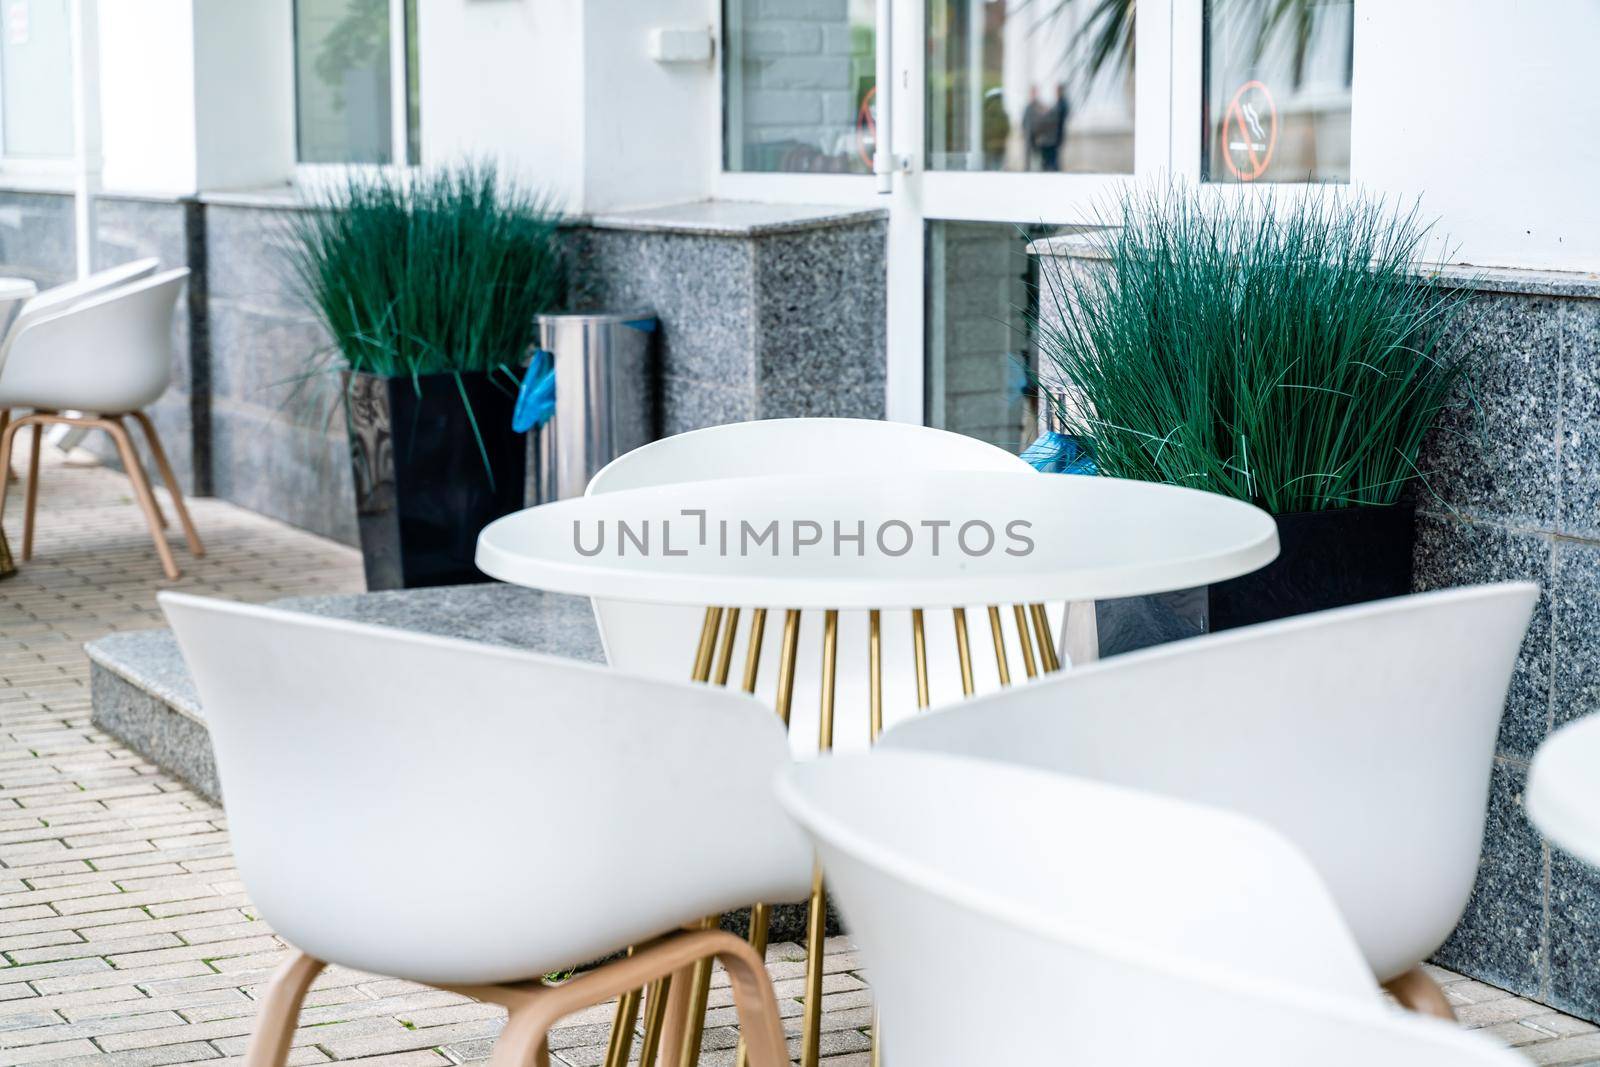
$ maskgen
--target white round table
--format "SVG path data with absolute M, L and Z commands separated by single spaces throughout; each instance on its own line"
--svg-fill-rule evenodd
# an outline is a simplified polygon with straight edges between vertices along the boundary
M 1124 597 L 1209 584 L 1259 569 L 1278 555 L 1276 524 L 1268 514 L 1246 503 L 1200 491 L 1135 481 L 1029 472 L 909 471 L 897 476 L 778 476 L 678 483 L 569 499 L 525 510 L 492 523 L 480 533 L 475 562 L 484 573 L 511 583 L 595 598 L 609 657 L 619 668 L 640 669 L 618 657 L 618 649 L 663 646 L 694 681 L 728 684 L 740 613 L 750 611 L 742 688 L 756 693 L 767 610 L 785 611 L 772 703 L 792 733 L 803 728 L 795 691 L 802 612 L 821 613 L 821 669 L 816 684 L 818 750 L 833 748 L 836 688 L 869 695 L 869 740 L 884 727 L 885 665 L 897 650 L 914 660 L 915 706 L 930 705 L 930 634 L 923 622 L 926 608 L 950 609 L 961 693 L 973 695 L 978 665 L 967 623 L 967 605 L 985 605 L 999 683 L 1060 668 L 1045 604 Z M 802 1065 L 814 1067 L 819 1051 L 824 905 L 820 874 L 811 894 Z M 685 975 L 683 1056 L 673 1067 L 693 1065 L 711 972 Z M 627 1063 L 640 997 L 631 993 L 619 1003 L 607 1065 Z M 652 1058 L 662 1025 L 663 988 L 652 987 L 643 1054 Z M 856 639 L 869 649 L 859 678 L 840 665 L 840 634 Z M 610 601 L 658 606 L 622 640 L 614 640 L 629 615 Z M 765 948 L 768 907 L 754 906 L 750 938 L 759 952 Z M 696 643 L 694 614 L 662 605 L 704 608 Z M 909 613 L 909 628 L 893 625 L 888 612 Z
M 1249 504 L 1207 492 L 1137 481 L 1052 474 L 945 471 L 911 472 L 895 477 L 780 476 L 679 483 L 564 500 L 518 512 L 490 524 L 480 534 L 475 562 L 486 574 L 514 584 L 589 596 L 673 604 L 741 604 L 773 608 L 826 609 L 953 606 L 981 602 L 1079 601 L 1130 596 L 1202 585 L 1248 573 L 1274 560 L 1278 550 L 1276 526 L 1269 514 Z
M 1595 867 L 1600 867 L 1600 714 L 1592 714 L 1557 730 L 1540 746 L 1530 767 L 1525 803 L 1529 817 L 1543 834 L 1559 847 Z

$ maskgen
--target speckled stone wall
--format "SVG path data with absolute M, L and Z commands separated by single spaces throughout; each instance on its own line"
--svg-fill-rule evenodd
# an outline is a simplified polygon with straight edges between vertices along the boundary
M 668 229 L 657 220 L 607 221 L 575 231 L 573 243 L 579 306 L 611 309 L 650 308 L 658 314 L 663 434 L 669 435 L 706 426 L 750 419 L 805 416 L 884 417 L 886 224 L 876 212 L 860 217 L 776 226 Z
M 70 280 L 76 275 L 74 201 L 70 194 L 9 191 L 0 191 L 0 275 L 23 277 L 33 281 L 42 289 Z
M 693 205 L 572 227 L 575 299 L 584 306 L 651 307 L 660 316 L 661 420 L 664 433 L 750 418 L 808 415 L 882 416 L 884 400 L 885 228 L 882 213 L 719 204 Z M 151 412 L 187 491 L 215 495 L 344 543 L 357 543 L 353 493 L 336 376 L 322 371 L 329 340 L 298 298 L 285 266 L 288 217 L 299 205 L 285 195 L 224 194 L 192 200 L 100 197 L 95 261 L 100 267 L 154 254 L 164 267 L 186 264 L 195 272 L 175 325 L 174 387 Z M 54 284 L 73 275 L 71 198 L 0 193 L 0 256 L 15 258 L 11 271 Z M 90 442 L 95 451 L 115 461 L 103 444 Z
M 194 315 L 205 310 L 204 273 L 197 270 L 180 296 L 173 320 L 173 369 L 171 389 L 147 411 L 162 440 L 162 444 L 185 492 L 203 495 L 209 493 L 209 463 L 205 453 L 204 409 L 209 403 L 203 337 L 193 338 Z M 103 269 L 137 259 L 155 256 L 160 262 L 159 271 L 194 265 L 191 255 L 191 231 L 200 218 L 197 204 L 183 200 L 101 196 L 96 199 L 95 242 L 92 252 L 94 269 Z M 95 433 L 85 439 L 84 445 L 109 465 L 121 467 L 115 449 L 103 434 Z M 147 471 L 155 472 L 141 434 L 133 434 Z
M 286 265 L 290 204 L 266 198 L 207 198 L 205 213 L 210 381 L 211 463 L 214 495 L 344 543 L 357 544 L 356 514 L 338 380 L 327 357 L 329 339 L 297 295 Z
M 1522 802 L 1529 759 L 1551 729 L 1600 709 L 1600 279 L 1521 272 L 1493 272 L 1479 279 L 1465 339 L 1476 362 L 1475 404 L 1465 395 L 1426 445 L 1419 464 L 1430 476 L 1420 492 L 1415 584 L 1420 589 L 1511 579 L 1534 579 L 1543 590 L 1517 669 L 1500 730 L 1486 837 L 1478 882 L 1462 924 L 1436 958 L 1443 964 L 1580 1016 L 1600 1021 L 1600 874 L 1543 842 L 1524 814 Z

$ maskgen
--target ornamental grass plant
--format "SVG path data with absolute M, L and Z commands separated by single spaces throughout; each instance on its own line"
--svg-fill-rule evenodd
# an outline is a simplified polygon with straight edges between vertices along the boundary
M 333 354 L 344 369 L 386 377 L 418 377 L 435 373 L 506 372 L 519 367 L 535 336 L 535 314 L 558 309 L 566 294 L 566 266 L 557 235 L 562 216 L 548 198 L 525 191 L 501 179 L 493 165 L 468 163 L 415 174 L 391 171 L 357 172 L 306 211 L 291 215 L 289 263 L 295 282 L 333 340 Z
M 1418 268 L 1430 234 L 1415 210 L 1326 191 L 1288 200 L 1268 193 L 1228 202 L 1179 183 L 1130 191 L 1118 205 L 1119 222 L 1085 236 L 1091 261 L 1065 270 L 1046 269 L 1041 301 L 1054 311 L 1036 319 L 1041 384 L 1064 431 L 1090 440 L 1100 474 L 1202 488 L 1253 502 L 1274 514 L 1396 502 L 1409 481 L 1426 475 L 1417 465 L 1423 439 L 1469 369 L 1455 327 L 1468 305 L 1464 291 L 1430 282 Z

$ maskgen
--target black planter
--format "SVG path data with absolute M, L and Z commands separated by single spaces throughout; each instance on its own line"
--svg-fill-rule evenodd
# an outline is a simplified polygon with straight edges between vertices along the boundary
M 394 378 L 347 372 L 345 379 L 346 418 L 350 441 L 359 530 L 368 590 L 461 584 L 488 580 L 473 564 L 478 532 L 488 523 L 524 506 L 526 439 L 511 429 L 514 391 L 483 373 L 451 374 Z
M 1271 564 L 1253 573 L 1197 589 L 1100 602 L 1097 606 L 1101 655 L 1111 655 L 1178 639 L 1331 608 L 1408 594 L 1411 590 L 1415 508 L 1407 503 L 1390 506 L 1361 506 L 1276 516 L 1281 552 Z

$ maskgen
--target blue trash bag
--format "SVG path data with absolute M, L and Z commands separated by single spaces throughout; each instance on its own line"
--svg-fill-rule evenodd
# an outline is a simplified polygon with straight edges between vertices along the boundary
M 546 350 L 538 349 L 534 353 L 523 379 L 514 410 L 512 424 L 515 432 L 524 433 L 543 425 L 554 415 L 556 380 L 553 356 Z
M 1083 438 L 1054 431 L 1046 431 L 1021 453 L 1021 458 L 1039 471 L 1049 473 L 1095 475 L 1097 471 L 1090 442 Z

